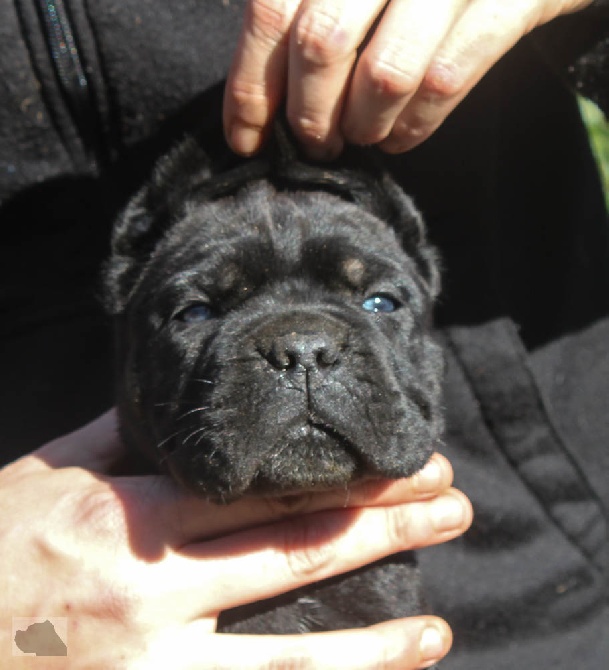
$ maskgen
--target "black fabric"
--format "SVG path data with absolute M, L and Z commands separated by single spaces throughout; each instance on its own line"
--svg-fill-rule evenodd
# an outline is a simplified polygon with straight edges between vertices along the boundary
M 527 362 L 527 357 L 512 321 L 503 318 L 474 328 L 454 327 L 447 330 L 449 342 L 460 364 L 467 372 L 469 385 L 476 398 L 488 432 L 508 463 L 519 476 L 525 487 L 535 492 L 539 502 L 553 523 L 584 555 L 600 572 L 607 566 L 607 527 L 600 501 L 588 484 L 575 460 L 571 456 L 541 396 Z
M 606 604 L 607 534 L 606 510 L 565 439 L 542 392 L 512 321 L 502 318 L 471 327 L 452 326 L 442 334 L 448 361 L 447 405 L 449 418 L 445 454 L 457 464 L 457 483 L 471 495 L 477 517 L 471 531 L 448 547 L 439 547 L 422 552 L 423 571 L 433 595 L 435 611 L 442 612 L 455 628 L 455 654 L 444 663 L 449 668 L 516 668 L 601 668 L 609 648 L 606 638 L 599 634 L 607 624 Z
M 477 516 L 471 531 L 458 541 L 419 552 L 432 607 L 455 628 L 455 650 L 442 665 L 446 670 L 536 668 L 597 670 L 609 659 L 607 517 L 609 510 L 609 232 L 600 182 L 569 84 L 608 107 L 609 2 L 596 2 L 587 11 L 560 19 L 527 37 L 485 77 L 434 137 L 410 153 L 386 161 L 422 209 L 444 261 L 444 289 L 437 313 L 438 335 L 447 353 L 445 452 L 454 464 L 458 484 L 471 496 Z M 113 403 L 108 329 L 98 301 L 98 273 L 113 216 L 146 173 L 154 157 L 193 125 L 205 125 L 212 111 L 207 94 L 224 77 L 239 27 L 244 1 L 62 0 L 86 79 L 87 106 L 75 106 L 50 50 L 38 1 L 0 0 L 0 231 L 0 448 L 5 462 L 90 419 Z

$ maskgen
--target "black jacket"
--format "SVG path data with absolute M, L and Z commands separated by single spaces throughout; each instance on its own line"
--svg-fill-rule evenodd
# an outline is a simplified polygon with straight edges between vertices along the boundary
M 572 92 L 575 87 L 609 110 L 609 2 L 597 2 L 587 11 L 555 21 L 521 41 L 484 79 L 432 139 L 405 156 L 387 158 L 391 168 L 422 209 L 444 262 L 444 291 L 437 313 L 438 336 L 447 350 L 446 408 L 449 419 L 444 450 L 456 468 L 456 482 L 473 500 L 477 519 L 463 539 L 420 553 L 434 610 L 448 619 L 455 631 L 455 650 L 443 664 L 447 670 L 537 668 L 595 670 L 606 665 L 609 651 L 607 516 L 609 512 L 609 229 L 599 180 Z M 97 296 L 99 264 L 106 255 L 109 227 L 116 211 L 144 177 L 154 157 L 169 146 L 190 124 L 206 123 L 208 90 L 224 78 L 245 2 L 129 0 L 0 0 L 0 231 L 0 446 L 4 462 L 90 419 L 112 404 L 109 336 Z

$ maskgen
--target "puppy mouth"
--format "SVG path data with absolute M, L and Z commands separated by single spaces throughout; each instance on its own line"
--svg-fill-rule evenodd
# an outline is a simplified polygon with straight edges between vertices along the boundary
M 354 458 L 358 453 L 358 449 L 347 437 L 340 432 L 331 424 L 315 417 L 310 417 L 305 424 L 298 429 L 298 434 L 306 439 L 315 439 L 321 437 L 329 438 L 339 447 L 343 449 Z
M 250 483 L 249 491 L 254 495 L 270 498 L 286 505 L 299 502 L 302 497 L 318 492 L 342 488 L 352 481 L 362 476 L 365 470 L 361 455 L 361 450 L 333 426 L 310 418 L 304 425 L 296 426 L 286 434 L 286 449 L 292 452 L 285 462 L 291 467 L 274 466 L 273 459 L 261 463 L 258 471 Z
M 226 503 L 245 496 L 265 499 L 287 512 L 303 505 L 316 493 L 334 490 L 345 490 L 350 483 L 365 476 L 366 470 L 360 449 L 332 425 L 309 417 L 305 422 L 297 422 L 284 432 L 282 441 L 251 469 L 249 476 L 240 475 L 235 471 L 217 470 L 208 459 L 201 460 L 199 467 L 191 454 L 181 453 L 181 449 L 168 454 L 166 464 L 174 479 L 196 494 L 212 500 Z

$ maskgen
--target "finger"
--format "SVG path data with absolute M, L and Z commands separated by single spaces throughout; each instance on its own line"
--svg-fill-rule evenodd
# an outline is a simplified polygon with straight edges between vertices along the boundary
M 394 553 L 450 540 L 462 533 L 471 523 L 471 505 L 463 494 L 452 489 L 436 499 L 385 508 L 366 508 L 359 510 L 337 510 L 306 515 L 204 543 L 190 545 L 177 552 L 169 552 L 164 560 L 150 567 L 145 577 L 151 586 L 149 597 L 172 603 L 179 611 L 179 616 L 196 616 L 201 614 L 202 601 L 201 594 L 205 593 L 204 606 L 207 614 L 273 596 L 303 585 L 352 570 Z M 206 569 L 200 569 L 203 561 Z
M 422 500 L 447 489 L 451 484 L 453 475 L 451 466 L 443 456 L 435 454 L 424 469 L 412 478 L 396 481 L 362 482 L 343 492 L 334 491 L 285 499 L 244 499 L 229 506 L 219 506 L 194 497 L 181 489 L 168 477 L 161 475 L 129 477 L 112 477 L 101 489 L 95 485 L 91 490 L 97 493 L 85 505 L 81 504 L 77 510 L 78 518 L 86 516 L 88 525 L 98 529 L 106 527 L 110 518 L 120 519 L 128 515 L 132 542 L 148 554 L 162 555 L 168 547 L 178 548 L 185 544 L 216 537 L 247 528 L 255 527 L 293 515 L 339 507 L 354 508 L 362 505 L 379 506 L 399 504 L 409 500 Z M 56 463 L 60 461 L 49 443 L 48 450 L 51 455 L 43 458 L 28 456 L 8 466 L 24 475 L 49 467 L 48 459 Z M 60 490 L 91 484 L 90 473 L 81 469 L 79 478 L 75 479 L 76 471 L 62 467 L 65 479 L 55 481 Z M 99 421 L 99 427 L 106 421 L 112 422 L 113 418 L 110 413 Z M 80 439 L 76 439 L 77 448 L 83 446 Z M 112 533 L 122 524 L 118 520 Z M 65 445 L 59 445 L 58 451 L 65 450 Z M 75 435 L 84 435 L 86 431 L 78 431 Z M 64 459 L 76 461 L 77 457 Z
M 417 90 L 435 52 L 461 13 L 468 0 L 435 0 L 432 7 L 428 0 L 395 0 L 389 4 L 377 29 L 369 44 L 359 58 L 349 90 L 341 126 L 345 137 L 348 141 L 360 144 L 374 144 L 383 140 L 390 132 L 398 115 Z
M 391 621 L 362 629 L 336 632 L 281 636 L 207 635 L 207 623 L 198 621 L 163 636 L 148 648 L 146 657 L 133 668 L 152 670 L 170 667 L 180 670 L 202 670 L 212 668 L 239 668 L 243 670 L 254 670 L 272 668 L 315 668 L 319 670 L 366 670 L 377 667 L 405 670 L 428 667 L 446 655 L 452 643 L 452 633 L 444 621 L 435 617 L 417 617 Z M 206 640 L 205 653 L 201 654 L 202 640 Z
M 119 436 L 117 420 L 115 409 L 111 409 L 88 424 L 69 434 L 53 440 L 23 459 L 27 459 L 32 468 L 50 467 L 57 468 L 75 466 L 102 473 L 108 473 L 115 464 L 119 462 L 124 455 L 124 446 Z
M 250 0 L 246 7 L 243 25 L 239 41 L 226 83 L 223 110 L 223 120 L 226 137 L 233 150 L 243 155 L 250 155 L 258 150 L 279 103 L 284 96 L 288 54 L 287 41 L 292 21 L 301 0 Z
M 152 523 L 161 531 L 168 545 L 178 547 L 196 540 L 208 539 L 301 514 L 338 508 L 354 508 L 364 506 L 387 506 L 429 498 L 439 494 L 452 486 L 453 470 L 448 460 L 439 454 L 434 454 L 424 468 L 411 478 L 398 480 L 373 480 L 360 482 L 352 485 L 348 489 L 272 498 L 245 498 L 229 505 L 216 505 L 183 492 L 169 478 L 159 477 L 153 488 L 147 481 L 140 483 L 149 491 L 154 490 L 154 498 L 148 497 L 149 503 L 145 511 L 149 521 L 143 520 L 145 527 Z
M 289 66 L 287 100 L 287 115 L 292 128 L 311 156 L 317 159 L 329 159 L 337 155 L 342 148 L 342 139 L 339 128 L 341 110 L 358 49 L 375 19 L 386 3 L 382 0 L 309 0 L 303 3 L 294 21 L 289 48 Z
M 541 18 L 540 3 L 534 0 L 477 0 L 468 6 L 433 58 L 419 88 L 398 118 L 390 135 L 379 146 L 389 153 L 398 153 L 412 148 L 431 135 L 495 62 L 513 46 L 520 38 L 538 24 Z

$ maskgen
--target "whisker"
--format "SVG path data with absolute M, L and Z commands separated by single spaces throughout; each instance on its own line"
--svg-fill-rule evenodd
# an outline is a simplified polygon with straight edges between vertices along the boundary
M 181 420 L 192 414 L 209 410 L 212 406 L 202 406 L 188 411 L 179 416 L 176 420 L 176 422 Z
M 198 433 L 202 433 L 201 432 L 206 430 L 208 428 L 204 426 L 197 429 L 191 432 L 182 442 L 182 446 L 185 446 L 188 441 L 189 440 Z
M 202 431 L 201 430 L 201 434 L 199 437 L 196 441 L 194 445 L 195 448 L 198 447 L 202 440 L 205 438 L 206 434 Z
M 168 436 L 156 445 L 156 449 L 161 449 L 168 441 L 182 433 L 186 432 L 189 429 L 186 427 L 184 427 Z
M 174 405 L 176 406 L 188 404 L 191 405 L 198 404 L 199 401 L 195 400 L 175 400 L 171 401 L 155 403 L 154 406 L 157 407 L 171 406 Z

